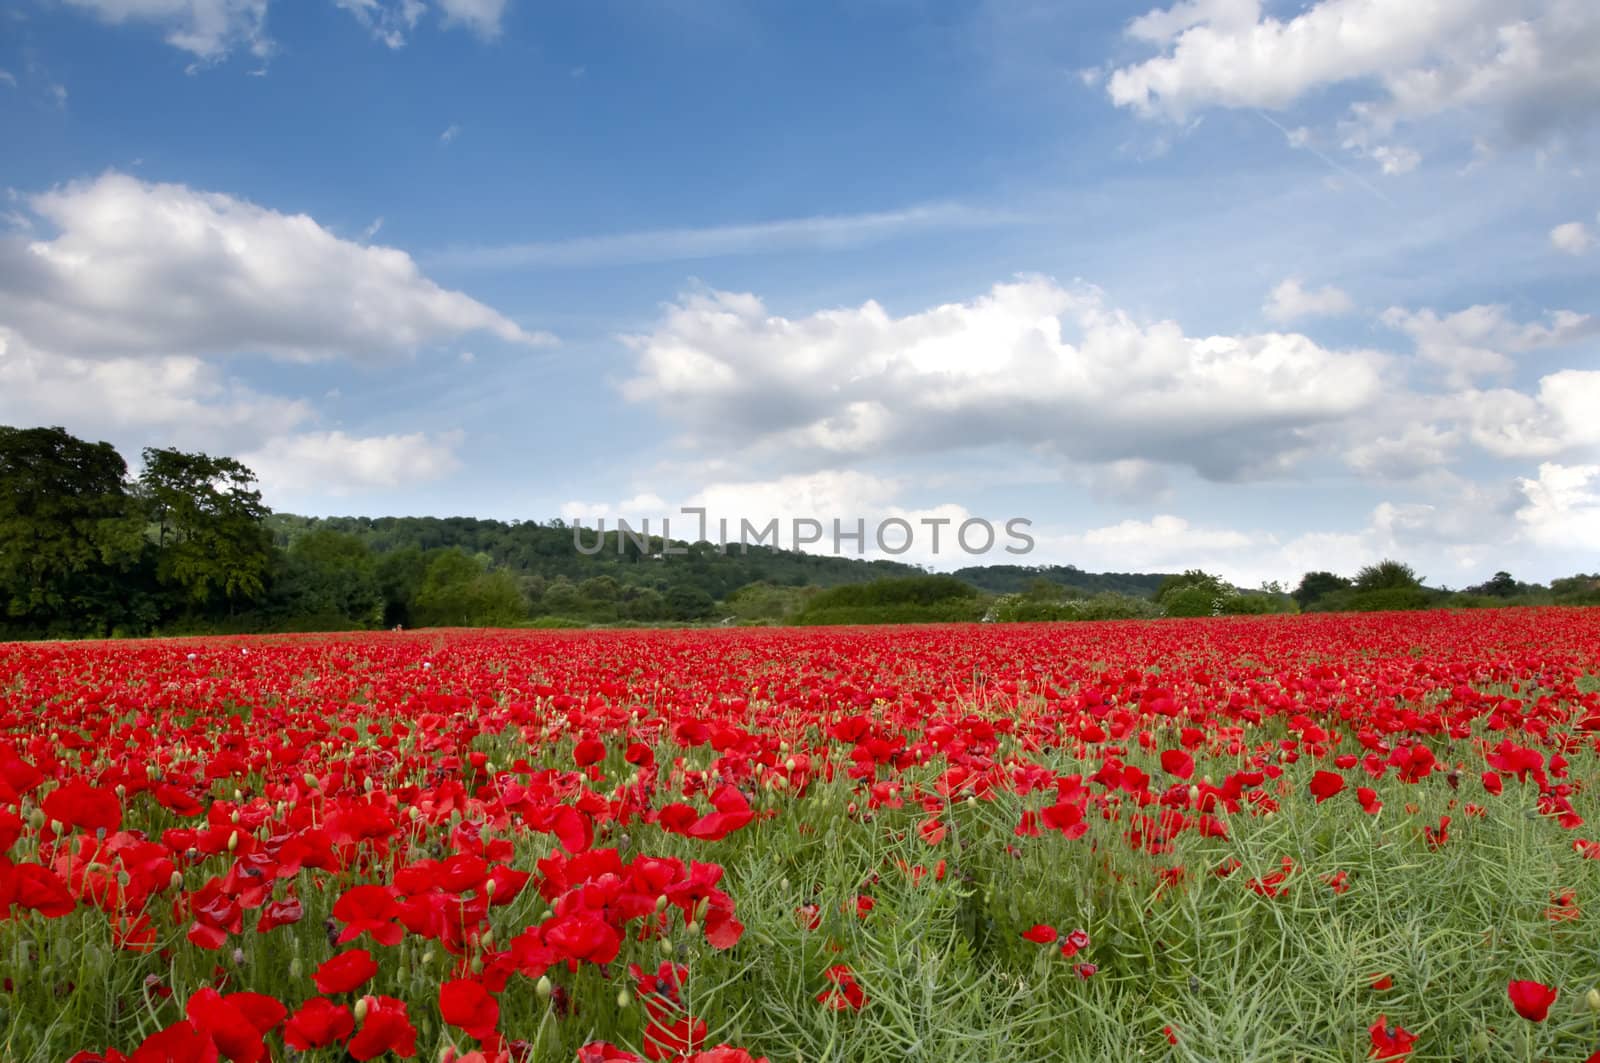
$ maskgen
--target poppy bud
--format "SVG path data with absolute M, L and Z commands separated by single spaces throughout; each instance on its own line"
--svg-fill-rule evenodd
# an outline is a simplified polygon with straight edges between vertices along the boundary
M 234 852 L 237 848 L 239 837 L 238 831 L 234 830 L 230 834 L 228 841 L 227 848 L 230 853 Z
M 1485 1032 L 1480 1030 L 1474 1034 L 1471 1040 L 1471 1044 L 1475 1052 L 1482 1054 L 1486 1054 L 1490 1051 L 1491 1043 L 1489 1036 Z
M 703 921 L 710 907 L 710 898 L 702 898 L 695 907 L 693 915 L 696 921 Z
M 1201 792 L 1198 785 L 1191 785 L 1189 789 L 1189 799 L 1191 803 L 1198 802 Z
M 494 935 L 492 927 L 486 927 L 480 935 L 479 940 L 482 947 L 487 948 L 492 947 L 494 940 Z
M 668 898 L 663 894 L 657 897 L 655 904 L 655 909 L 657 913 L 663 912 L 668 904 Z
M 313 774 L 308 772 L 303 775 L 303 781 L 306 786 L 311 789 L 317 789 L 319 784 L 317 777 Z
M 625 1009 L 629 1007 L 632 1001 L 632 993 L 625 987 L 619 990 L 616 998 L 616 1002 L 619 1009 Z
M 475 975 L 481 974 L 484 968 L 484 964 L 481 956 L 473 956 L 469 966 L 472 973 Z
M 1585 995 L 1586 1002 L 1591 1011 L 1600 1012 L 1600 988 L 1591 988 Z
M 699 928 L 697 923 L 692 920 L 685 924 L 685 932 L 691 936 L 697 933 Z
M 241 790 L 235 788 L 233 792 L 233 800 L 236 802 L 241 802 L 243 798 Z
M 181 889 L 183 884 L 183 878 L 180 872 L 174 870 L 170 877 L 169 884 L 169 888 L 176 890 Z
M 304 968 L 301 960 L 297 955 L 291 959 L 288 969 L 291 980 L 297 980 L 303 976 Z
M 37 830 L 43 827 L 46 818 L 42 810 L 36 807 L 29 812 L 29 821 L 30 825 L 33 829 Z
M 548 975 L 541 975 L 535 987 L 536 993 L 541 1000 L 548 1001 L 552 994 L 554 986 Z
M 355 1005 L 353 1009 L 353 1014 L 355 1019 L 358 1024 L 364 1022 L 370 1008 L 369 1001 L 369 997 L 363 996 Z
M 669 939 L 664 937 L 659 940 L 658 946 L 660 951 L 665 955 L 670 955 L 672 951 L 672 945 Z
M 787 758 L 784 763 L 784 767 L 786 771 L 794 771 L 797 762 L 792 758 Z
M 240 821 L 240 813 L 236 808 L 230 815 L 230 824 L 237 825 Z
M 490 877 L 485 884 L 484 891 L 487 898 L 492 899 L 497 889 L 497 882 L 494 878 Z M 487 931 L 486 933 L 486 941 L 487 939 Z

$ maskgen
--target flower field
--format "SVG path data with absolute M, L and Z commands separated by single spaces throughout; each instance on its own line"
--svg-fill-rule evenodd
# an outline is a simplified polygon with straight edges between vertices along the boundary
M 1546 609 L 1082 624 L 620 632 L 448 632 L 0 646 L 0 1060 L 510 1060 L 878 1061 L 885 1060 L 1600 1060 L 1600 618 L 1600 610 Z

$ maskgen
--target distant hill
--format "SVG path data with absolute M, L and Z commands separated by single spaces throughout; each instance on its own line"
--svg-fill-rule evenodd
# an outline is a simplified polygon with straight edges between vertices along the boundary
M 589 556 L 576 549 L 573 527 L 562 521 L 512 522 L 462 517 L 308 517 L 279 513 L 266 518 L 278 546 L 288 549 L 297 539 L 317 529 L 341 532 L 359 538 L 376 554 L 405 550 L 461 549 L 521 577 L 547 582 L 565 580 L 574 583 L 606 575 L 621 584 L 692 585 L 719 601 L 752 582 L 781 587 L 838 587 L 882 578 L 924 575 L 924 568 L 899 562 L 823 555 L 758 546 L 730 548 L 725 554 L 710 544 L 672 543 L 689 554 L 661 559 L 662 540 L 653 536 L 642 551 L 634 540 L 608 531 L 603 549 Z M 963 567 L 949 575 L 987 593 L 1018 593 L 1041 580 L 1092 594 L 1109 591 L 1151 597 L 1166 576 L 1159 573 L 1091 573 L 1070 565 L 1029 566 L 1002 564 Z M 583 532 L 585 546 L 597 542 L 593 531 Z
M 1003 564 L 965 567 L 951 574 L 989 593 L 1004 594 L 1024 592 L 1041 580 L 1090 594 L 1109 592 L 1148 597 L 1153 596 L 1168 573 L 1091 573 L 1070 565 L 1025 566 Z

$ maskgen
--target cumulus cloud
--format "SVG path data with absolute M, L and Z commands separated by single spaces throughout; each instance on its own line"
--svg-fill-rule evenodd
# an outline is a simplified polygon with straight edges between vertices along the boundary
M 1306 289 L 1298 277 L 1286 279 L 1273 289 L 1263 309 L 1267 317 L 1276 322 L 1285 323 L 1309 317 L 1336 316 L 1350 312 L 1354 307 L 1353 301 L 1343 290 L 1330 285 L 1314 290 Z
M 0 324 L 0 423 L 81 425 L 101 438 L 107 435 L 137 444 L 157 442 L 194 448 L 214 447 L 227 453 L 303 424 L 313 418 L 313 409 L 302 400 L 264 394 L 231 380 L 207 361 L 188 355 L 99 358 L 95 359 L 56 355 L 37 349 L 13 331 Z
M 347 356 L 376 360 L 393 359 L 469 332 L 482 331 L 514 343 L 548 342 L 459 291 L 446 290 L 427 278 L 405 251 L 340 239 L 306 215 L 284 214 L 229 196 L 110 173 L 92 181 L 73 183 L 29 199 L 31 210 L 57 233 L 53 238 L 0 237 L 0 319 L 42 349 L 81 357 L 256 352 L 299 358 Z
M 463 438 L 459 431 L 433 435 L 418 433 L 354 437 L 337 430 L 283 435 L 268 440 L 260 449 L 245 453 L 240 459 L 258 474 L 265 490 L 341 496 L 360 490 L 408 486 L 440 478 L 460 467 L 456 452 Z
M 1105 84 L 1113 102 L 1138 113 L 1182 121 L 1210 107 L 1286 109 L 1317 93 L 1338 87 L 1353 97 L 1347 117 L 1347 146 L 1378 159 L 1390 173 L 1414 167 L 1415 152 L 1384 141 L 1400 127 L 1454 111 L 1481 117 L 1485 137 L 1512 143 L 1575 139 L 1587 133 L 1600 109 L 1600 7 L 1587 0 L 1316 0 L 1288 18 L 1266 14 L 1260 0 L 1186 0 L 1130 22 L 1128 36 L 1157 54 L 1114 70 Z
M 257 470 L 266 493 L 313 490 L 325 495 L 436 478 L 454 468 L 458 434 L 361 436 L 317 429 L 317 410 L 306 399 L 262 392 L 226 372 L 228 357 L 256 353 L 299 359 L 344 357 L 391 361 L 478 330 L 521 345 L 543 341 L 485 305 L 429 281 L 404 252 L 339 239 L 308 216 L 281 214 L 231 197 L 109 174 L 97 180 L 73 184 L 25 201 L 47 236 L 0 235 L 0 423 L 56 423 L 135 450 L 144 445 L 171 445 L 243 456 Z
M 1549 239 L 1551 246 L 1555 249 L 1574 256 L 1584 255 L 1594 244 L 1594 237 L 1583 222 L 1573 221 L 1556 226 L 1549 231 Z
M 427 8 L 423 0 L 400 0 L 389 4 L 381 0 L 335 0 L 335 5 L 349 12 L 373 33 L 374 37 L 393 50 L 404 46 L 407 36 L 415 27 Z
M 500 33 L 504 16 L 509 0 L 438 0 L 445 22 L 464 27 L 486 39 L 492 39 Z
M 1452 384 L 1464 384 L 1482 375 L 1509 373 L 1514 364 L 1509 355 L 1574 343 L 1600 331 L 1600 322 L 1591 316 L 1563 309 L 1549 314 L 1547 322 L 1518 322 L 1511 319 L 1505 306 L 1477 305 L 1442 316 L 1432 309 L 1410 310 L 1393 306 L 1382 315 L 1383 323 L 1413 338 L 1418 356 L 1445 369 Z
M 1600 447 L 1600 420 L 1594 413 L 1600 409 L 1600 371 L 1567 369 L 1542 377 L 1535 396 L 1508 389 L 1466 392 L 1452 400 L 1462 411 L 1472 441 L 1487 452 L 1501 458 L 1550 458 Z
M 1600 540 L 1600 464 L 1574 465 L 1540 464 L 1536 478 L 1523 478 L 1518 482 L 1525 504 L 1516 511 L 1516 518 L 1528 539 L 1543 547 L 1593 551 Z
M 1407 425 L 1399 433 L 1368 439 L 1346 451 L 1346 461 L 1353 468 L 1368 475 L 1385 479 L 1407 479 L 1445 465 L 1451 460 L 1461 434 L 1454 427 L 1420 423 Z
M 1305 446 L 1310 430 L 1367 407 L 1381 395 L 1383 358 L 1369 351 L 1331 351 L 1298 334 L 1190 337 L 1174 322 L 1139 323 L 1091 289 L 1070 290 L 1037 277 L 1000 285 L 974 299 L 896 318 L 875 301 L 793 319 L 771 314 L 755 295 L 710 291 L 688 295 L 670 308 L 653 332 L 626 339 L 638 354 L 637 374 L 622 385 L 627 399 L 651 403 L 682 423 L 691 442 L 714 447 L 731 443 L 818 467 L 841 459 L 943 451 L 983 445 L 1033 446 L 1070 462 L 1095 464 L 1129 460 L 1188 466 L 1210 479 L 1238 479 L 1286 467 Z

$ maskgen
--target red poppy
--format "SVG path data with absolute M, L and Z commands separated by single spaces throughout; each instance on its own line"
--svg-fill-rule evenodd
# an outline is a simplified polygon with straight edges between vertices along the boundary
M 72 778 L 45 796 L 41 806 L 45 814 L 55 820 L 89 831 L 116 831 L 121 824 L 124 810 L 114 790 L 91 785 L 80 778 Z
M 1546 1019 L 1550 1007 L 1558 996 L 1558 990 L 1539 982 L 1526 980 L 1511 980 L 1508 985 L 1508 995 L 1513 1006 L 1520 1016 L 1532 1022 L 1542 1022 Z
M 336 955 L 322 962 L 313 975 L 313 980 L 320 993 L 329 995 L 354 991 L 378 973 L 379 966 L 366 949 L 355 949 Z
M 1058 932 L 1054 927 L 1044 924 L 1036 924 L 1028 930 L 1023 932 L 1021 936 L 1026 940 L 1038 944 L 1052 944 L 1058 939 Z
M 1314 775 L 1309 787 L 1318 804 L 1341 792 L 1347 785 L 1345 778 L 1340 774 L 1323 770 L 1317 770 Z
M 346 1049 L 351 1056 L 362 1063 L 389 1051 L 403 1058 L 411 1058 L 415 1053 L 416 1030 L 408 1019 L 406 1006 L 403 1002 L 387 996 L 365 996 L 362 1001 L 366 1004 L 366 1014 L 361 1022 L 359 1031 L 348 1042 Z
M 302 1051 L 309 1051 L 334 1044 L 348 1038 L 354 1029 L 354 1017 L 347 1006 L 330 1001 L 323 997 L 314 997 L 308 1001 L 289 1018 L 284 1029 L 284 1041 L 292 1048 Z
M 461 1029 L 470 1036 L 482 1041 L 492 1036 L 499 1021 L 499 1004 L 480 982 L 468 979 L 457 979 L 443 983 L 439 992 L 440 1012 L 446 1022 Z
M 1388 1025 L 1386 1015 L 1380 1015 L 1376 1021 L 1369 1029 L 1371 1044 L 1370 1057 L 1379 1060 L 1391 1060 L 1404 1059 L 1409 1056 L 1417 1039 L 1416 1035 L 1409 1032 L 1397 1025 L 1392 1027 Z

